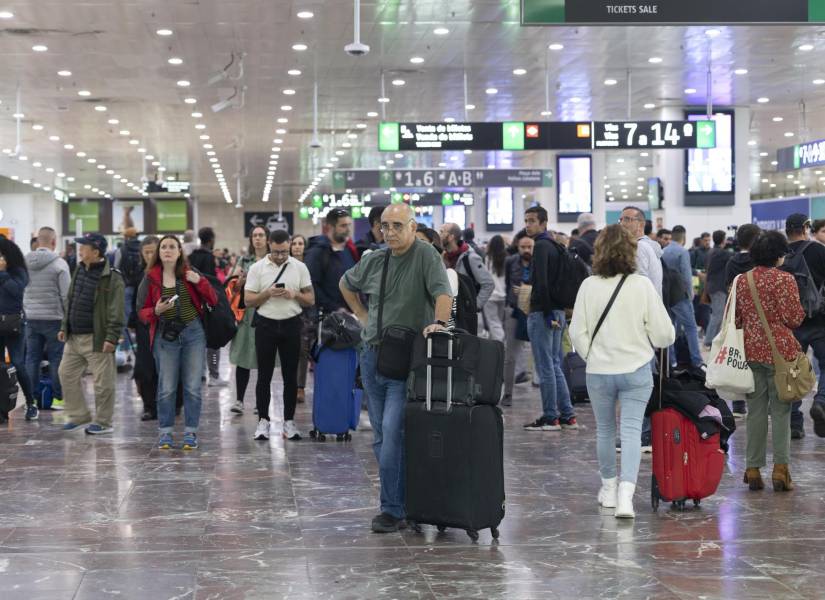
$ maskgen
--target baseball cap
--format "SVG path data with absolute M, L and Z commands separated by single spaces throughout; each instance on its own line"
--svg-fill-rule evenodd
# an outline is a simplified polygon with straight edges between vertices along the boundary
M 810 225 L 810 219 L 807 215 L 800 213 L 794 213 L 787 217 L 785 226 L 786 230 L 798 230 L 803 229 L 806 225 Z
M 77 244 L 82 244 L 91 246 L 99 251 L 101 255 L 105 254 L 107 247 L 107 242 L 104 236 L 98 233 L 87 233 L 83 236 L 74 238 Z

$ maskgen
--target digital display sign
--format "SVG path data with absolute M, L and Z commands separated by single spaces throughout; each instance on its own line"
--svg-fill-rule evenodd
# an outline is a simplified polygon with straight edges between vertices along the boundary
M 777 169 L 780 171 L 786 171 L 795 170 L 813 167 L 820 167 L 825 165 L 825 140 L 818 140 L 797 145 L 790 147 L 782 148 L 777 151 Z
M 358 169 L 333 170 L 333 189 L 348 189 L 429 188 L 496 187 L 553 187 L 553 171 L 549 169 L 415 169 L 380 170 Z
M 648 179 L 647 197 L 650 210 L 657 210 L 661 209 L 662 202 L 664 198 L 664 192 L 661 179 L 654 177 Z
M 687 150 L 685 181 L 685 206 L 731 206 L 735 204 L 735 165 L 734 142 L 734 113 L 730 110 L 717 110 L 712 117 L 716 124 L 716 148 Z M 686 118 L 691 121 L 701 122 L 707 120 L 705 111 L 686 111 Z
M 711 148 L 715 147 L 715 122 L 707 120 L 695 122 L 687 121 L 649 121 L 635 122 L 627 121 L 605 122 L 595 122 L 593 129 L 593 149 L 638 149 L 642 148 L 663 149 Z
M 443 223 L 456 223 L 462 230 L 466 228 L 466 208 L 462 205 L 454 205 L 452 206 L 445 206 L 443 210 L 444 211 L 443 218 Z
M 578 155 L 574 156 L 557 156 L 557 174 L 558 178 L 557 195 L 558 217 L 561 222 L 575 222 L 579 214 L 592 212 L 592 158 L 588 155 Z
M 513 188 L 487 188 L 486 226 L 488 231 L 512 231 L 514 224 L 514 213 Z
M 460 151 L 469 150 L 490 151 L 625 149 L 644 148 L 714 148 L 716 141 L 715 122 L 706 120 L 697 122 L 677 121 L 546 122 L 436 123 L 379 123 L 379 150 L 384 152 L 436 150 L 441 151 Z
M 750 0 L 746 2 L 739 0 L 693 0 L 689 3 L 670 0 L 623 0 L 619 2 L 600 0 L 521 0 L 521 21 L 523 25 L 560 25 L 569 24 L 592 25 L 647 25 L 703 23 L 722 24 L 775 23 L 813 23 L 825 21 L 825 0 Z

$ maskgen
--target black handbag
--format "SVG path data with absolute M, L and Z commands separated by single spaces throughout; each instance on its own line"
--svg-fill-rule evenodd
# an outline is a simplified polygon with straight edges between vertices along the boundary
M 408 327 L 397 325 L 392 325 L 383 330 L 383 307 L 390 255 L 390 250 L 386 249 L 380 287 L 377 327 L 380 338 L 378 354 L 377 367 L 379 374 L 390 379 L 399 380 L 406 380 L 409 374 L 411 365 L 413 345 L 416 336 L 421 334 Z
M 7 336 L 11 337 L 20 335 L 22 326 L 23 318 L 22 313 L 16 313 L 12 314 L 6 314 L 0 315 L 0 336 Z

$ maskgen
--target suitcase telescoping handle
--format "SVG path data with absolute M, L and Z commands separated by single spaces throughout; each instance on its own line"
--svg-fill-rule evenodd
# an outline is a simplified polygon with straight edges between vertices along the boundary
M 447 337 L 448 349 L 448 361 L 452 361 L 453 357 L 453 343 L 454 339 L 453 334 L 449 331 L 431 332 L 427 337 L 427 356 L 426 379 L 426 410 L 431 412 L 432 404 L 432 366 L 431 362 L 433 357 L 432 346 L 433 337 L 438 335 Z M 447 368 L 447 389 L 446 398 L 447 412 L 451 411 L 452 399 L 452 384 L 453 368 L 450 363 Z

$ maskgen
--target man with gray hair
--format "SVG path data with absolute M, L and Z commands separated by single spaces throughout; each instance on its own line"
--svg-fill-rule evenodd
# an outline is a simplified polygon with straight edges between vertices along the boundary
M 583 213 L 578 216 L 577 225 L 579 236 L 570 243 L 570 251 L 576 254 L 589 265 L 592 265 L 592 260 L 594 252 L 595 241 L 599 233 L 596 228 L 596 221 L 593 213 Z
M 195 234 L 194 230 L 189 229 L 184 232 L 183 237 L 182 249 L 185 258 L 188 258 L 191 253 L 198 247 L 198 242 L 196 241 Z
M 463 233 L 460 227 L 454 223 L 445 223 L 439 232 L 444 248 L 444 261 L 448 269 L 454 269 L 458 274 L 467 276 L 472 279 L 477 291 L 476 307 L 480 312 L 494 291 L 495 285 L 493 277 L 485 267 L 482 259 L 462 237 Z

